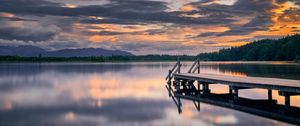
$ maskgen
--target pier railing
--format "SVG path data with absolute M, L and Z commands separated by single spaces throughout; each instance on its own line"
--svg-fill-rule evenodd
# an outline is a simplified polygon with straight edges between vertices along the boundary
M 180 73 L 180 69 L 182 65 L 180 62 L 180 60 L 177 60 L 176 64 L 174 65 L 172 69 L 170 69 L 167 76 L 166 75 L 166 80 L 168 80 L 168 82 L 172 82 L 171 81 L 173 77 L 173 74 L 176 73 Z M 195 73 L 197 70 L 197 73 L 200 73 L 200 60 L 198 59 L 196 59 L 193 64 L 188 71 L 188 73 Z
M 200 60 L 198 59 L 196 59 L 193 64 L 188 71 L 188 73 L 195 73 L 197 71 L 199 74 L 200 72 Z
M 254 113 L 258 113 L 258 115 L 265 115 L 272 118 L 277 119 L 277 117 L 272 115 L 277 114 L 289 114 L 293 116 L 296 115 L 297 119 L 299 119 L 299 114 L 300 110 L 298 107 L 295 114 L 295 106 L 290 105 L 291 100 L 290 96 L 300 96 L 300 80 L 294 80 L 277 78 L 255 77 L 240 77 L 236 76 L 222 75 L 206 73 L 200 73 L 200 61 L 198 58 L 192 65 L 186 73 L 181 73 L 180 69 L 182 65 L 179 60 L 175 64 L 172 69 L 169 70 L 166 78 L 167 82 L 166 86 L 169 92 L 169 96 L 176 100 L 176 106 L 182 106 L 180 98 L 185 98 L 190 99 L 194 101 L 201 101 L 205 102 L 210 103 L 220 102 L 220 99 L 223 98 L 224 103 L 220 103 L 220 107 L 222 105 L 231 107 L 234 106 L 238 106 L 237 109 L 246 108 L 245 112 Z M 269 109 L 270 106 L 270 111 L 253 110 L 257 107 L 259 100 L 252 103 L 255 108 L 249 108 L 248 102 L 253 102 L 253 98 L 248 100 L 239 96 L 239 91 L 246 89 L 265 89 L 268 91 L 267 95 L 267 99 L 263 100 L 263 104 L 273 104 L 265 108 Z M 213 84 L 220 84 L 228 86 L 228 93 L 220 95 L 216 95 L 215 99 L 204 99 L 213 94 L 209 87 Z M 284 96 L 284 105 L 277 104 L 277 100 L 274 100 L 272 96 L 272 90 L 277 90 L 279 96 Z M 300 119 L 295 123 L 300 125 Z M 292 120 L 286 120 L 293 122 L 294 116 Z M 247 105 L 245 106 L 239 106 L 241 105 Z M 262 110 L 265 110 L 264 106 Z M 268 114 L 269 111 L 272 114 Z M 198 71 L 198 73 L 195 72 Z
M 175 65 L 174 65 L 172 69 L 170 69 L 167 76 L 166 75 L 166 80 L 168 80 L 168 82 L 172 82 L 171 81 L 173 77 L 173 74 L 176 73 L 180 73 L 180 69 L 182 65 L 179 60 L 178 60 Z

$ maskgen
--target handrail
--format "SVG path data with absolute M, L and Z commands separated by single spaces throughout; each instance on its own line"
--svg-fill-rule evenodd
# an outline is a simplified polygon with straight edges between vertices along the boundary
M 176 63 L 171 70 L 171 72 L 173 72 L 177 66 L 179 62 L 177 61 Z
M 198 60 L 194 61 L 193 65 L 191 66 L 188 72 L 188 73 L 192 73 L 191 72 L 195 66 L 197 62 L 197 61 Z
M 170 71 L 169 69 L 169 72 L 167 76 L 166 75 L 166 80 L 170 77 L 170 73 L 171 75 L 177 66 L 178 64 L 178 60 L 177 62 L 173 67 Z
M 198 59 L 196 59 L 191 67 L 188 72 L 189 73 L 195 73 L 195 72 L 197 69 L 199 74 L 200 72 L 200 60 Z
M 180 73 L 180 68 L 182 64 L 179 64 L 179 68 L 178 66 L 177 69 L 173 72 L 176 73 Z
M 172 75 L 173 73 L 180 73 L 180 67 L 181 67 L 180 61 L 178 60 L 177 63 L 175 64 L 171 70 L 170 69 L 168 75 L 166 76 L 166 80 L 169 80 L 170 81 L 172 77 Z M 176 68 L 177 68 L 177 69 Z M 176 69 L 176 70 L 175 69 Z M 175 71 L 174 71 L 175 70 Z
M 195 73 L 196 70 L 198 70 L 198 68 L 201 66 L 197 66 L 192 72 L 193 73 Z M 197 69 L 196 69 L 196 68 L 197 68 Z

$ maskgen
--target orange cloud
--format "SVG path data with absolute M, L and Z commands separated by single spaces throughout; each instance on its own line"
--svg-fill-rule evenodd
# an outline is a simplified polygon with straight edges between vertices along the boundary
M 77 8 L 79 6 L 72 4 L 66 4 L 61 7 L 70 8 Z
M 192 5 L 190 5 L 188 4 L 183 6 L 179 9 L 184 12 L 189 12 L 195 9 L 194 8 Z
M 15 15 L 11 13 L 7 13 L 4 12 L 0 13 L 0 17 L 12 18 L 16 16 Z

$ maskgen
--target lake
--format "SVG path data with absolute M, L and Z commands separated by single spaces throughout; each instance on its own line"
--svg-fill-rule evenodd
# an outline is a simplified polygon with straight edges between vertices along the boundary
M 131 126 L 140 125 L 149 126 L 156 125 L 160 126 L 187 125 L 207 126 L 220 125 L 241 125 L 245 126 L 264 125 L 291 125 L 282 122 L 222 107 L 201 103 L 200 111 L 196 110 L 192 102 L 187 100 L 183 100 L 182 113 L 179 114 L 177 108 L 172 99 L 168 96 L 168 92 L 165 87 L 166 83 L 165 78 L 167 74 L 168 70 L 172 68 L 175 62 L 135 62 L 131 63 L 0 63 L 0 126 L 40 126 L 44 125 L 51 126 L 97 126 L 101 125 L 106 126 L 113 126 L 120 125 Z M 300 64 L 289 62 L 201 62 L 201 73 L 207 73 L 231 75 L 236 76 L 254 76 L 283 78 L 300 80 Z M 252 98 L 267 98 L 267 90 L 253 89 L 251 90 L 242 90 L 239 92 L 241 97 Z M 228 92 L 227 86 L 218 85 L 212 85 L 212 91 L 217 93 Z M 279 105 L 284 103 L 284 97 L 278 95 L 278 92 L 273 92 L 273 98 L 278 100 Z M 291 105 L 300 107 L 300 97 L 291 97 Z M 193 62 L 183 62 L 182 72 L 186 72 Z

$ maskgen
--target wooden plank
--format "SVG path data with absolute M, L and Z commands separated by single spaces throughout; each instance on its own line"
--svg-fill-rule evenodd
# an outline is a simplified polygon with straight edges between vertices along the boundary
M 276 90 L 285 91 L 289 92 L 300 93 L 300 80 L 296 80 L 282 79 L 274 78 L 254 77 L 245 77 L 233 76 L 223 75 L 209 74 L 203 73 L 199 74 L 185 73 L 179 73 L 181 74 L 176 74 L 172 75 L 176 78 L 180 79 L 184 79 L 197 80 L 199 81 L 211 83 L 217 83 L 240 87 L 257 88 L 269 89 Z
M 300 93 L 289 92 L 279 91 L 279 95 L 282 96 L 293 96 L 300 95 Z

